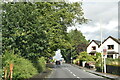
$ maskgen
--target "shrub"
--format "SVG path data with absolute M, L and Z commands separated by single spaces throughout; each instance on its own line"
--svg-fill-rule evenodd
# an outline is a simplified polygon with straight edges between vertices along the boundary
M 80 60 L 78 58 L 72 61 L 74 62 L 72 63 L 76 64 L 78 64 L 76 63 Z
M 102 72 L 102 68 L 103 64 L 102 62 L 102 58 L 100 58 L 96 61 L 95 68 L 96 66 L 96 71 Z
M 32 62 L 34 66 L 38 71 L 39 73 L 45 70 L 46 68 L 46 62 L 44 57 L 40 57 L 40 58 L 33 59 Z
M 0 80 L 2 77 L 2 55 L 0 55 Z
M 106 59 L 106 63 L 107 65 L 120 66 L 119 63 L 120 65 L 120 59 L 116 59 L 108 58 Z
M 33 65 L 29 60 L 25 59 L 24 58 L 17 55 L 12 54 L 15 52 L 10 52 L 6 51 L 2 58 L 3 62 L 3 67 L 6 67 L 9 72 L 9 65 L 12 63 L 14 65 L 13 72 L 13 76 L 14 80 L 22 79 L 25 78 L 23 79 L 29 78 L 38 73 L 36 69 L 35 69 Z
M 44 57 L 42 57 L 38 59 L 39 64 L 41 67 L 41 72 L 45 70 L 46 68 L 46 62 Z
M 94 56 L 90 55 L 86 52 L 81 52 L 78 57 L 77 59 L 79 59 L 81 61 L 88 61 L 86 62 L 94 61 Z

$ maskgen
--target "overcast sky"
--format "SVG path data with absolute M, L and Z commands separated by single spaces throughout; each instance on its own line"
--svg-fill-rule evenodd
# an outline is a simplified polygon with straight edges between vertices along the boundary
M 57 50 L 54 57 L 53 58 L 54 60 L 58 60 L 62 59 L 62 57 L 60 49 L 58 50 Z
M 120 0 L 83 0 L 83 4 L 82 7 L 86 18 L 91 19 L 89 20 L 93 20 L 87 23 L 89 24 L 77 25 L 76 24 L 77 29 L 81 31 L 83 33 L 87 40 L 100 40 L 100 25 L 101 25 L 103 33 L 103 39 L 107 38 L 108 36 L 112 36 L 116 38 L 118 38 L 118 1 Z M 69 29 L 68 27 L 68 31 L 72 30 L 70 29 L 75 29 L 74 27 L 70 27 Z M 76 1 L 82 1 L 80 0 L 73 0 Z

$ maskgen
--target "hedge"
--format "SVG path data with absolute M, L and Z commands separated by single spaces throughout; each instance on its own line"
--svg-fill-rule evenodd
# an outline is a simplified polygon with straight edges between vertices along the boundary
M 25 59 L 24 58 L 17 55 L 14 55 L 13 52 L 5 52 L 2 58 L 3 63 L 3 67 L 7 68 L 8 72 L 10 72 L 9 69 L 9 65 L 12 63 L 14 65 L 13 70 L 13 76 L 14 80 L 17 80 L 20 79 L 18 80 L 22 79 L 26 79 L 31 77 L 38 73 L 37 70 L 29 60 Z

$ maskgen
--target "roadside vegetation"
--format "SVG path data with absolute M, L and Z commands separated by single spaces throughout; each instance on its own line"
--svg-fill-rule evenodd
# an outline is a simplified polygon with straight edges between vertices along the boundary
M 108 58 L 106 61 L 107 68 L 107 72 L 112 74 L 119 75 L 120 75 L 120 58 L 116 59 L 114 59 Z
M 76 47 L 71 47 L 74 46 L 69 40 L 70 37 L 68 37 L 67 28 L 74 25 L 75 23 L 82 24 L 88 22 L 88 21 L 89 20 L 84 17 L 84 13 L 82 7 L 81 8 L 82 3 L 76 3 L 54 2 L 37 2 L 33 3 L 27 2 L 9 2 L 7 3 L 2 3 L 2 51 L 3 67 L 8 69 L 7 70 L 7 74 L 9 75 L 9 68 L 10 64 L 13 64 L 13 78 L 16 79 L 25 78 L 29 78 L 36 74 L 46 70 L 46 62 L 51 62 L 50 58 L 54 56 L 57 49 L 59 49 L 67 51 L 69 49 L 73 49 L 72 52 L 74 51 Z M 66 60 L 68 56 L 65 55 L 68 53 L 63 53 L 65 59 L 66 57 Z
M 16 54 L 14 56 L 14 52 L 13 51 L 9 52 L 11 51 L 5 51 L 5 52 L 2 59 L 3 63 L 3 67 L 5 67 L 3 69 L 8 72 L 6 73 L 7 75 L 8 76 L 9 76 L 10 72 L 9 68 L 11 67 L 9 67 L 11 63 L 12 64 L 14 65 L 13 75 L 13 79 L 15 80 L 19 80 L 18 79 L 20 80 L 29 78 L 38 73 L 37 69 L 36 69 L 30 61 Z M 6 77 L 8 78 L 10 77 Z
M 85 36 L 82 34 L 82 32 L 76 29 L 75 30 L 71 30 L 67 35 L 68 37 L 68 41 L 71 45 L 67 47 L 66 47 L 63 49 L 61 49 L 61 53 L 66 61 L 67 63 L 71 63 L 71 58 L 75 60 L 75 59 L 79 60 L 77 58 L 80 54 L 81 52 L 85 51 L 87 51 L 86 50 L 87 46 L 89 42 L 89 40 L 86 40 Z M 84 53 L 85 53 L 86 56 L 86 53 L 84 52 L 83 54 L 84 56 Z
M 91 63 L 91 61 L 93 65 L 97 66 L 101 66 L 101 53 L 96 53 L 96 55 L 90 55 L 86 52 L 85 51 L 80 53 L 79 53 L 78 57 L 73 61 L 75 64 L 78 64 L 78 61 L 81 65 L 82 67 L 82 62 L 85 61 L 87 62 L 85 63 Z
M 83 66 L 83 62 L 85 62 L 85 66 L 84 67 L 91 69 L 89 68 L 93 69 L 96 69 L 96 71 L 101 72 L 103 71 L 103 63 L 101 55 L 101 53 L 96 53 L 96 55 L 90 55 L 86 52 L 83 52 L 79 53 L 79 54 L 77 58 L 73 60 L 73 63 L 80 66 Z M 107 69 L 106 67 L 106 72 L 109 73 L 117 75 L 120 75 L 120 69 L 119 71 L 120 65 L 120 58 L 116 59 L 108 58 L 106 58 L 106 65 Z
M 108 65 L 119 66 L 120 68 L 120 58 L 117 59 L 107 58 L 106 61 L 107 59 L 106 64 Z

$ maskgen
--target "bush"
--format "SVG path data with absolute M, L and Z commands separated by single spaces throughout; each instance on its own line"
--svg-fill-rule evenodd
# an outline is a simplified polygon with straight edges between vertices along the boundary
M 46 68 L 46 62 L 44 57 L 40 57 L 42 58 L 36 58 L 32 60 L 32 62 L 34 66 L 38 71 L 39 73 L 44 71 Z
M 45 70 L 46 68 L 46 62 L 44 57 L 42 57 L 38 59 L 39 64 L 41 67 L 41 71 L 40 69 L 41 72 Z
M 12 63 L 14 65 L 13 72 L 13 76 L 14 80 L 22 79 L 25 78 L 23 79 L 29 78 L 38 73 L 36 69 L 36 67 L 35 69 L 33 65 L 29 60 L 22 58 L 24 57 L 21 57 L 17 55 L 12 54 L 15 52 L 10 52 L 6 51 L 2 58 L 3 62 L 3 67 L 6 67 L 9 72 L 9 65 Z
M 106 63 L 107 65 L 120 66 L 119 63 L 120 65 L 120 59 L 116 59 L 108 58 L 106 59 Z
M 95 68 L 96 66 L 96 71 L 102 72 L 102 68 L 103 64 L 102 62 L 102 58 L 100 58 L 96 61 Z
M 81 52 L 78 57 L 77 59 L 79 59 L 81 61 L 88 61 L 86 62 L 94 61 L 94 56 L 90 55 L 86 52 Z
M 0 55 L 0 80 L 1 80 L 2 76 L 2 55 Z
M 74 62 L 72 63 L 77 64 L 79 60 L 79 59 L 78 58 L 72 61 Z

